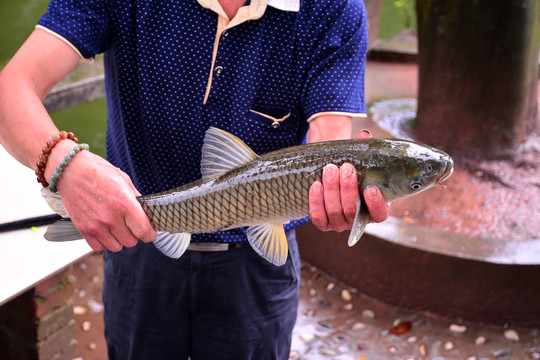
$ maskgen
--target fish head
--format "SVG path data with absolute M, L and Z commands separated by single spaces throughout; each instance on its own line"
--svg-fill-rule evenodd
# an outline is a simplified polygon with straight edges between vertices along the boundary
M 362 185 L 376 185 L 381 191 L 385 200 L 389 202 L 417 194 L 443 182 L 452 174 L 454 163 L 452 158 L 445 152 L 429 146 L 412 142 L 399 140 L 391 140 L 375 157 L 374 162 L 379 162 L 369 167 L 366 171 Z

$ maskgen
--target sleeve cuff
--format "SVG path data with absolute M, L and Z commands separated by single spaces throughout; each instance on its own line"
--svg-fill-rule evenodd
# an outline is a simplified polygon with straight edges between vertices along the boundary
M 62 41 L 75 51 L 77 53 L 81 60 L 81 62 L 87 63 L 91 63 L 95 62 L 93 57 L 89 58 L 85 58 L 77 48 L 68 40 L 62 36 L 55 32 L 41 25 L 36 25 L 35 28 L 38 29 L 42 30 L 54 36 Z

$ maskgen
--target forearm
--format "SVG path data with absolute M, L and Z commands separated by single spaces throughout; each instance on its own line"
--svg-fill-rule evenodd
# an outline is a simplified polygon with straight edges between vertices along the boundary
M 351 138 L 352 132 L 352 119 L 350 116 L 342 115 L 321 115 L 312 120 L 309 124 L 310 124 L 308 135 L 308 143 L 335 140 L 347 139 Z
M 0 74 L 0 129 L 0 142 L 12 156 L 14 156 L 18 161 L 27 166 L 35 169 L 35 164 L 37 160 L 37 156 L 41 153 L 41 149 L 54 133 L 59 132 L 56 128 L 42 104 L 40 98 L 31 85 L 20 79 L 15 78 L 7 74 Z
M 53 86 L 65 76 L 78 63 L 78 57 L 73 50 L 64 43 L 47 33 L 36 30 L 25 43 L 0 74 L 0 142 L 12 156 L 28 167 L 35 168 L 35 164 L 43 146 L 58 131 L 43 105 L 42 101 Z

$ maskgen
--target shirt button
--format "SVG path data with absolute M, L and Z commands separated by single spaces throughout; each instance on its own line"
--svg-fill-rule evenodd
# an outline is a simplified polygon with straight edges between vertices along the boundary
M 219 66 L 217 66 L 217 68 L 216 66 L 214 70 L 216 77 L 217 77 L 221 75 L 223 71 L 223 67 Z
M 224 30 L 222 34 L 222 36 L 224 39 L 228 37 L 229 33 L 227 30 Z

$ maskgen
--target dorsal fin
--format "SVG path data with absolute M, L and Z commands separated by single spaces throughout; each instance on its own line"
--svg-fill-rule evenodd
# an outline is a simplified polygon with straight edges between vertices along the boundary
M 202 180 L 205 182 L 215 179 L 231 170 L 244 165 L 258 158 L 258 155 L 255 153 L 237 137 L 225 131 L 212 127 L 207 130 L 202 149 L 202 157 L 201 166 Z

